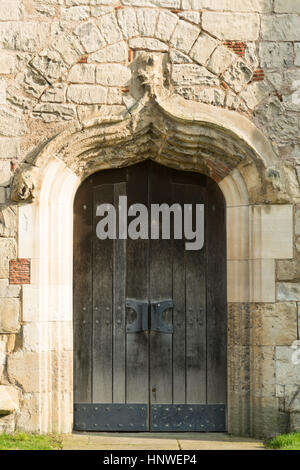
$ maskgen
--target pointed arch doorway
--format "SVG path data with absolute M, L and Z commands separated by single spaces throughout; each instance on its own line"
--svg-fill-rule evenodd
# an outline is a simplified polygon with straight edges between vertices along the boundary
M 148 161 L 127 168 L 103 171 L 92 175 L 81 184 L 75 199 L 74 252 L 74 426 L 77 431 L 226 431 L 226 246 L 225 203 L 220 188 L 209 178 L 199 174 L 174 170 Z M 96 235 L 96 208 L 104 202 L 117 206 L 121 195 L 128 197 L 128 205 L 141 203 L 150 209 L 150 204 L 192 204 L 205 204 L 205 242 L 201 250 L 187 252 L 184 239 L 154 240 L 99 240 Z

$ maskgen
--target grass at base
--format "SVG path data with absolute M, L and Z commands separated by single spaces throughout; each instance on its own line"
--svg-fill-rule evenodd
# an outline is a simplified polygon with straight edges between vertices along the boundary
M 267 442 L 266 446 L 268 449 L 289 450 L 300 450 L 300 433 L 292 433 L 288 434 L 283 434 L 275 437 L 269 441 Z
M 13 434 L 0 434 L 0 450 L 57 450 L 62 448 L 62 442 L 59 436 L 51 435 L 42 435 L 22 433 L 17 433 Z

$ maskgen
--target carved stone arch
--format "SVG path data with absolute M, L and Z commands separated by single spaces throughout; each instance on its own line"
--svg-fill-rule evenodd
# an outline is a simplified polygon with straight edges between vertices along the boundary
M 137 109 L 124 119 L 109 121 L 99 117 L 82 125 L 75 123 L 25 159 L 13 181 L 12 198 L 19 203 L 19 236 L 18 257 L 32 259 L 32 285 L 23 291 L 23 302 L 34 305 L 38 332 L 36 345 L 32 346 L 37 357 L 37 373 L 41 389 L 36 394 L 37 407 L 30 412 L 36 415 L 35 431 L 48 432 L 71 432 L 73 419 L 72 398 L 72 262 L 73 200 L 78 187 L 87 176 L 102 169 L 129 165 L 150 157 L 165 165 L 207 174 L 216 180 L 224 194 L 227 206 L 228 298 L 230 315 L 229 322 L 231 346 L 241 340 L 234 326 L 234 314 L 250 302 L 275 302 L 275 257 L 287 258 L 291 255 L 292 237 L 275 255 L 269 251 L 263 237 L 257 236 L 256 229 L 265 216 L 273 218 L 288 231 L 292 218 L 289 207 L 287 220 L 277 205 L 269 204 L 266 212 L 262 204 L 267 199 L 276 204 L 291 200 L 286 189 L 284 176 L 280 172 L 276 156 L 266 138 L 247 118 L 229 110 L 217 110 L 211 106 L 187 101 L 182 98 L 163 95 L 154 87 L 151 93 L 147 90 Z M 255 390 L 251 391 L 251 379 L 246 370 L 249 359 L 229 348 L 229 391 L 228 406 L 229 432 L 253 435 L 250 416 L 260 410 L 254 398 Z M 247 328 L 248 317 L 241 315 L 241 328 Z M 246 394 L 236 386 L 238 380 L 250 391 Z M 273 184 L 270 168 L 278 184 Z M 54 380 L 49 382 L 49 375 L 54 376 Z

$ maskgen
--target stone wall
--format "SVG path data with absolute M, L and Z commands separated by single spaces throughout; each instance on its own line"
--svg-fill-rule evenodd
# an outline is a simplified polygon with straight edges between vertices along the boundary
M 232 412 L 238 424 L 243 395 L 249 419 L 246 424 L 232 425 L 232 432 L 256 435 L 265 435 L 299 427 L 300 400 L 297 395 L 300 368 L 291 361 L 291 345 L 299 336 L 300 270 L 300 6 L 297 0 L 0 0 L 0 355 L 0 430 L 12 431 L 16 428 L 39 431 L 43 428 L 38 414 L 41 404 L 37 389 L 45 401 L 49 400 L 48 389 L 31 379 L 41 362 L 35 343 L 39 333 L 32 322 L 36 310 L 27 271 L 16 276 L 14 269 L 17 258 L 25 258 L 18 247 L 21 227 L 18 221 L 19 203 L 11 202 L 10 189 L 12 179 L 18 170 L 35 163 L 36 156 L 55 136 L 71 128 L 84 132 L 88 124 L 97 118 L 99 124 L 125 121 L 135 114 L 143 99 L 145 85 L 156 83 L 169 96 L 180 96 L 190 102 L 207 104 L 216 115 L 226 109 L 246 119 L 262 132 L 269 141 L 277 159 L 277 166 L 264 169 L 258 164 L 254 168 L 245 160 L 240 169 L 248 190 L 250 204 L 265 204 L 268 213 L 268 203 L 292 205 L 294 247 L 283 260 L 275 246 L 273 253 L 262 256 L 267 262 L 253 268 L 261 271 L 267 296 L 258 294 L 238 302 L 236 292 L 229 297 L 229 335 L 236 368 L 239 360 L 242 366 L 231 392 L 233 402 Z M 226 161 L 215 164 L 210 155 L 204 153 L 203 171 L 220 183 L 243 158 L 242 141 L 229 145 L 226 140 Z M 277 219 L 257 217 L 258 237 L 274 228 Z M 215 139 L 216 145 L 211 153 L 222 154 L 226 137 L 214 134 L 202 142 L 202 148 L 210 146 L 209 139 Z M 147 61 L 141 66 L 145 51 L 151 58 L 159 58 L 160 67 L 158 76 L 147 71 Z M 62 161 L 83 179 L 85 169 L 70 155 Z M 17 196 L 28 202 L 31 191 L 24 172 Z M 249 328 L 233 338 L 230 331 L 230 325 L 235 325 L 240 316 Z M 54 375 L 48 379 L 55 384 L 58 361 L 54 346 L 50 352 Z M 282 193 L 283 178 L 287 189 L 284 197 L 275 196 Z M 265 244 L 275 245 L 276 241 L 264 237 Z M 180 151 L 169 146 L 168 156 Z M 63 354 L 70 355 L 72 348 L 70 343 Z M 72 394 L 67 385 L 60 393 Z M 197 145 L 191 138 L 189 151 Z M 242 243 L 250 245 L 254 242 L 245 238 Z M 160 136 L 159 147 L 165 138 Z M 93 163 L 93 154 L 87 154 Z

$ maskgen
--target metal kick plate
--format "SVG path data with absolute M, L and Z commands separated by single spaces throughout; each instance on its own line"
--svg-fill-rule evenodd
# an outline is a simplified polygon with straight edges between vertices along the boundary
M 150 414 L 150 424 L 151 422 L 150 430 L 156 432 L 226 432 L 226 405 L 214 405 L 210 404 L 206 405 L 184 405 L 151 405 Z
M 78 431 L 148 431 L 148 409 L 147 405 L 137 404 L 74 404 L 74 429 Z

